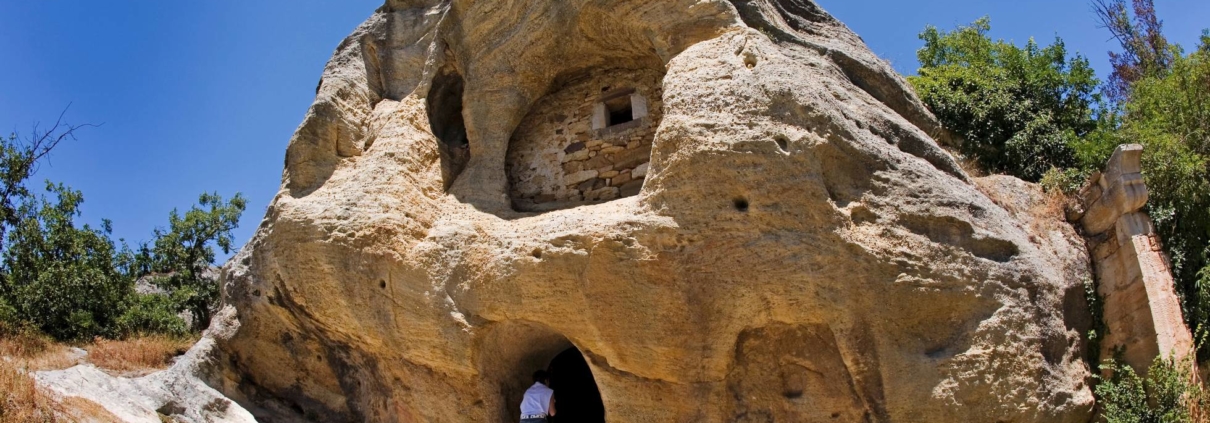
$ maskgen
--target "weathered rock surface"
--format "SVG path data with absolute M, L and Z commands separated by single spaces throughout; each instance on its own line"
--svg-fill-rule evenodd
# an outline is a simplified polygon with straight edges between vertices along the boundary
M 323 77 L 315 104 L 289 146 L 283 185 L 255 237 L 223 271 L 227 331 L 213 331 L 219 355 L 210 382 L 266 420 L 414 422 L 513 422 L 528 374 L 573 344 L 585 355 L 611 422 L 769 421 L 988 422 L 1087 422 L 1093 402 L 1080 334 L 1088 327 L 1082 282 L 1088 278 L 1088 258 L 1076 233 L 1040 208 L 1046 199 L 1033 187 L 1010 178 L 972 179 L 933 141 L 940 128 L 903 81 L 854 34 L 809 0 L 452 0 L 391 0 L 341 45 Z M 533 110 L 583 84 L 578 76 L 613 69 L 662 74 L 658 114 L 648 162 L 628 161 L 631 176 L 646 177 L 637 196 L 543 213 L 513 212 L 507 175 L 510 140 Z M 586 150 L 559 144 L 542 163 Z

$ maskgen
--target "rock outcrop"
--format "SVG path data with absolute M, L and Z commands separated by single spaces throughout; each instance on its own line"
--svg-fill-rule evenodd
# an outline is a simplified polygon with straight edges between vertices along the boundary
M 1081 334 L 1089 327 L 1083 291 L 1090 269 L 1082 241 L 1057 213 L 1044 214 L 1045 195 L 1012 178 L 972 179 L 938 144 L 940 127 L 894 70 L 871 53 L 858 36 L 809 0 L 390 0 L 341 45 L 324 73 L 314 105 L 288 147 L 283 186 L 253 240 L 224 268 L 224 331 L 214 331 L 216 367 L 202 376 L 265 421 L 512 422 L 530 373 L 574 346 L 586 359 L 610 422 L 772 421 L 927 422 L 1087 422 L 1093 403 Z

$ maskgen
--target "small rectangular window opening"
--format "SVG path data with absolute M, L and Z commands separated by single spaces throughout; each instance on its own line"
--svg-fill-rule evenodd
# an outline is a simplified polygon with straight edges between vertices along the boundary
M 623 96 L 605 102 L 608 113 L 608 119 L 607 126 L 613 126 L 629 122 L 634 121 L 633 112 L 633 107 L 629 96 Z

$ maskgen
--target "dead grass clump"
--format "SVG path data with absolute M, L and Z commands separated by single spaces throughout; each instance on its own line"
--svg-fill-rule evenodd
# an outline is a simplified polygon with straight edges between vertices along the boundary
M 26 328 L 15 329 L 4 325 L 0 330 L 0 423 L 52 422 L 71 421 L 121 422 L 118 418 L 97 403 L 79 397 L 71 397 L 60 400 L 39 389 L 29 372 L 65 369 L 81 363 L 84 357 L 72 351 L 71 345 L 59 343 L 35 330 Z M 165 339 L 146 338 L 130 342 L 102 341 L 108 349 L 137 348 L 145 351 L 154 348 L 165 350 L 171 349 L 174 353 L 163 360 L 167 360 L 178 351 L 188 348 L 189 340 L 170 341 Z
M 49 422 L 63 421 L 56 413 L 56 403 L 51 397 L 38 390 L 33 379 L 19 369 L 16 362 L 0 359 L 0 423 Z
M 123 421 L 98 404 L 80 397 L 69 397 L 59 401 L 37 388 L 36 383 L 15 361 L 0 360 L 0 423 L 49 423 L 71 421 L 88 421 L 110 423 L 117 423 Z
M 1074 199 L 1057 190 L 1045 193 L 1045 199 L 1035 206 L 1034 214 L 1042 216 L 1054 217 L 1061 222 L 1067 222 L 1067 211 L 1070 202 L 1074 201 Z
M 186 352 L 196 341 L 195 339 L 158 336 L 147 336 L 118 341 L 98 338 L 89 349 L 89 361 L 101 369 L 123 373 L 141 373 L 165 369 L 171 365 L 174 358 Z
M 48 337 L 32 330 L 0 328 L 0 356 L 10 357 L 16 359 L 27 359 L 36 357 L 47 352 L 57 345 Z
M 6 357 L 20 363 L 21 367 L 30 371 L 57 370 L 65 369 L 79 364 L 81 358 L 71 352 L 68 345 L 57 343 L 45 335 L 33 330 L 7 330 L 0 333 L 0 357 Z

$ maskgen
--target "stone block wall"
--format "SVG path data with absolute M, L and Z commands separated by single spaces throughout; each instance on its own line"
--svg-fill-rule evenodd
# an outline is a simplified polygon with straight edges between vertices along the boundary
M 663 72 L 645 69 L 597 69 L 570 79 L 540 100 L 523 120 L 512 137 L 506 161 L 513 207 L 519 211 L 547 211 L 603 202 L 639 194 L 649 166 L 652 142 L 661 117 Z M 606 102 L 612 105 L 623 103 L 629 104 L 633 120 L 611 125 Z
M 1122 359 L 1138 373 L 1145 374 L 1152 361 L 1159 356 L 1183 359 L 1193 352 L 1193 338 L 1184 321 L 1172 274 L 1151 220 L 1141 209 L 1146 204 L 1148 193 L 1141 174 L 1140 159 L 1143 147 L 1136 145 L 1122 145 L 1116 150 L 1104 172 L 1095 174 L 1080 194 L 1082 209 L 1069 216 L 1081 223 L 1088 241 L 1100 294 L 1104 298 L 1103 321 L 1108 330 L 1101 344 L 1101 358 L 1113 357 L 1115 349 L 1121 349 Z

